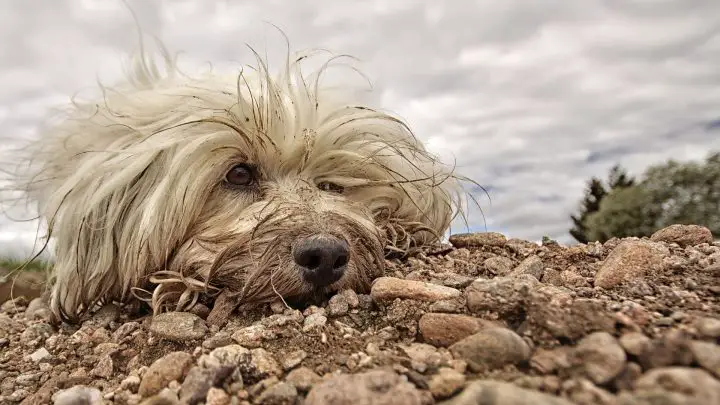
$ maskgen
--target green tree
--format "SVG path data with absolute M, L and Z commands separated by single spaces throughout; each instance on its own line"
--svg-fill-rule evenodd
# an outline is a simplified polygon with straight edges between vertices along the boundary
M 626 171 L 619 165 L 615 165 L 610 169 L 607 182 L 607 188 L 599 178 L 594 177 L 589 180 L 586 187 L 584 197 L 580 204 L 579 213 L 575 215 L 570 215 L 574 226 L 568 231 L 579 243 L 588 243 L 591 239 L 588 238 L 588 228 L 586 223 L 590 215 L 596 212 L 600 209 L 601 202 L 606 195 L 614 190 L 633 186 L 635 183 L 635 179 L 628 175 Z
M 599 210 L 588 215 L 585 222 L 588 239 L 603 242 L 612 237 L 647 236 L 664 227 L 674 224 L 694 224 L 706 226 L 716 235 L 720 235 L 720 153 L 713 153 L 706 158 L 704 162 L 687 162 L 683 163 L 671 160 L 663 164 L 651 166 L 645 172 L 642 181 L 629 187 L 613 189 L 602 199 Z

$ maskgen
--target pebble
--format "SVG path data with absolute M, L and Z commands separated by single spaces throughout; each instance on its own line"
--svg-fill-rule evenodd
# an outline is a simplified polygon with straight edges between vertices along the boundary
M 460 314 L 430 313 L 426 313 L 420 318 L 418 326 L 423 339 L 427 342 L 436 346 L 446 347 L 451 345 L 462 339 L 475 333 L 484 328 L 495 326 L 500 326 L 491 321 Z
M 676 243 L 682 247 L 699 245 L 704 243 L 713 244 L 713 236 L 711 232 L 707 227 L 696 225 L 692 225 L 674 224 L 657 231 L 650 236 L 650 240 L 658 242 Z
M 466 379 L 464 374 L 457 371 L 451 368 L 441 367 L 435 375 L 433 375 L 428 383 L 428 387 L 432 395 L 436 399 L 442 399 L 447 398 L 453 395 L 461 389 L 465 383 Z
M 514 384 L 505 382 L 490 380 L 479 380 L 469 384 L 461 393 L 449 400 L 439 403 L 439 405 L 478 405 L 476 404 L 488 405 L 574 405 L 564 399 L 549 395 L 538 391 L 522 388 Z
M 315 384 L 322 381 L 321 377 L 316 373 L 312 370 L 306 367 L 300 367 L 293 370 L 288 373 L 285 379 L 285 381 L 292 384 L 299 390 L 303 392 L 307 392 Z
M 486 246 L 504 247 L 507 242 L 507 238 L 503 234 L 494 232 L 484 232 L 482 233 L 464 233 L 451 235 L 449 238 L 449 242 L 456 248 L 464 248 Z
M 449 299 L 461 296 L 461 292 L 454 288 L 439 285 L 420 281 L 406 280 L 390 277 L 380 277 L 375 280 L 372 286 L 371 295 L 375 301 L 382 302 L 387 302 L 392 301 L 398 298 L 403 299 L 409 299 L 428 302 L 432 302 Z
M 303 405 L 329 405 L 383 404 L 404 405 L 420 405 L 425 403 L 423 396 L 417 388 L 404 377 L 387 370 L 379 369 L 352 375 L 342 374 L 333 376 L 314 386 L 309 392 Z
M 231 405 L 231 399 L 229 395 L 224 390 L 220 388 L 213 387 L 208 390 L 206 397 L 205 404 L 208 405 Z
M 195 366 L 190 369 L 181 386 L 179 392 L 180 401 L 184 404 L 194 405 L 206 399 L 209 390 L 214 386 L 218 385 L 232 373 L 235 367 L 229 367 L 203 368 Z
M 96 388 L 81 385 L 77 385 L 70 388 L 59 391 L 52 396 L 53 404 L 56 405 L 103 405 L 103 399 L 101 391 Z
M 260 347 L 263 341 L 269 337 L 269 333 L 264 325 L 258 323 L 235 331 L 231 336 L 232 339 L 239 344 L 247 348 L 253 348 Z
M 640 356 L 649 347 L 651 342 L 650 338 L 639 332 L 630 332 L 622 335 L 619 339 L 619 343 L 628 354 L 635 356 Z
M 327 310 L 329 315 L 334 317 L 344 315 L 348 312 L 350 307 L 348 302 L 345 296 L 341 294 L 336 294 L 330 298 L 328 303 Z
M 534 255 L 529 257 L 524 260 L 516 267 L 512 270 L 511 275 L 514 276 L 518 276 L 523 274 L 527 274 L 531 275 L 537 279 L 541 281 L 544 271 L 544 265 L 542 260 L 538 255 Z
M 251 358 L 252 356 L 251 364 L 262 377 L 263 378 L 274 376 L 280 377 L 283 373 L 282 368 L 275 358 L 267 351 L 262 348 L 258 348 L 251 350 Z
M 502 367 L 508 364 L 516 364 L 528 360 L 531 354 L 531 350 L 525 341 L 521 337 L 511 330 L 503 328 L 488 328 L 465 338 L 452 345 L 449 349 L 456 359 L 462 359 L 466 361 L 471 370 L 476 371 L 490 370 Z
M 113 372 L 113 363 L 112 358 L 108 355 L 103 355 L 99 360 L 95 367 L 89 372 L 91 376 L 99 377 L 108 379 L 112 376 Z
M 280 358 L 280 363 L 283 369 L 287 371 L 292 369 L 296 367 L 301 364 L 301 362 L 309 355 L 303 350 L 298 350 L 288 353 Z
M 326 325 L 328 319 L 323 312 L 317 312 L 306 316 L 304 322 L 303 326 L 302 331 L 307 333 L 313 331 L 320 329 Z
M 513 267 L 513 261 L 507 257 L 501 256 L 494 256 L 487 259 L 483 262 L 484 267 L 491 273 L 495 275 L 503 276 L 509 274 Z
M 208 329 L 203 320 L 196 315 L 188 312 L 164 312 L 153 317 L 150 327 L 150 331 L 160 337 L 169 340 L 179 342 L 198 339 L 202 338 L 207 333 Z
M 30 359 L 34 362 L 38 363 L 51 357 L 51 355 L 48 350 L 44 347 L 41 347 L 34 352 L 30 355 Z
M 701 337 L 710 338 L 720 338 L 720 319 L 707 317 L 701 317 L 695 321 L 694 325 L 698 333 Z
M 701 341 L 691 341 L 689 347 L 695 359 L 695 362 L 718 378 L 720 378 L 720 346 L 714 343 Z
M 345 300 L 348 304 L 350 308 L 354 309 L 360 306 L 360 298 L 356 292 L 354 290 L 350 289 L 344 289 L 346 290 L 342 290 L 339 294 L 343 296 Z
M 295 386 L 286 382 L 280 382 L 273 385 L 268 388 L 259 396 L 255 402 L 259 404 L 286 405 L 294 405 L 298 395 L 298 392 Z
M 540 283 L 534 278 L 497 277 L 492 279 L 488 279 L 480 278 L 473 282 L 465 291 L 467 306 L 472 312 L 492 311 L 497 313 L 502 316 L 517 312 L 523 305 L 530 291 Z
M 626 361 L 626 353 L 613 336 L 606 332 L 595 332 L 581 339 L 577 346 L 569 352 L 569 359 L 573 367 L 583 375 L 596 384 L 601 385 L 606 384 L 623 371 Z
M 598 271 L 595 276 L 595 286 L 609 289 L 631 280 L 642 278 L 660 271 L 663 265 L 663 257 L 669 254 L 668 249 L 664 246 L 657 243 L 643 240 L 624 240 L 614 248 Z
M 720 382 L 712 377 L 709 373 L 701 369 L 681 367 L 669 367 L 649 370 L 637 379 L 634 385 L 635 390 L 640 391 L 653 391 L 657 392 L 660 387 L 664 391 L 677 395 L 685 400 L 682 402 L 678 402 L 678 404 L 720 404 Z M 668 395 L 666 394 L 659 397 L 661 398 Z M 674 402 L 663 402 L 672 404 Z
M 431 345 L 423 343 L 412 343 L 408 345 L 399 346 L 411 360 L 411 367 L 418 372 L 423 373 L 429 368 L 436 368 L 443 362 L 443 358 L 438 352 L 437 348 Z
M 121 381 L 120 386 L 120 390 L 128 390 L 134 393 L 137 392 L 141 382 L 141 378 L 135 375 L 130 375 Z
M 173 380 L 181 381 L 192 365 L 193 359 L 191 354 L 180 351 L 172 352 L 153 362 L 144 374 L 138 390 L 139 394 L 144 397 L 150 396 L 158 393 L 164 388 Z
M 209 354 L 201 356 L 198 360 L 198 365 L 207 368 L 216 368 L 224 366 L 235 366 L 247 362 L 251 356 L 250 350 L 240 345 L 234 344 L 229 345 L 214 349 Z

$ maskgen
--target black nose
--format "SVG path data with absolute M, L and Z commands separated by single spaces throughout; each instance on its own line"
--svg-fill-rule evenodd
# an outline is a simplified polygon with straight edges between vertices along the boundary
M 318 234 L 298 240 L 295 244 L 292 252 L 294 260 L 301 268 L 301 272 L 304 279 L 316 286 L 320 287 L 329 285 L 339 280 L 344 274 L 348 260 L 349 255 L 348 246 L 346 242 L 336 237 L 326 234 Z

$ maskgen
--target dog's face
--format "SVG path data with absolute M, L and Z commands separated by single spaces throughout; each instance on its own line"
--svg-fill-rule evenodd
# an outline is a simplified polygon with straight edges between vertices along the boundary
M 129 84 L 105 92 L 102 102 L 74 105 L 67 119 L 46 134 L 31 150 L 36 161 L 28 187 L 48 222 L 49 236 L 55 239 L 55 274 L 51 306 L 62 319 L 73 320 L 98 301 L 127 300 L 142 290 L 155 310 L 187 308 L 202 294 L 230 290 L 245 304 L 283 299 L 303 300 L 345 287 L 365 292 L 373 279 L 383 273 L 384 255 L 437 241 L 447 229 L 458 204 L 455 176 L 424 149 L 402 122 L 392 116 L 336 98 L 318 89 L 313 79 L 300 74 L 296 64 L 288 64 L 287 74 L 274 80 L 262 69 L 255 77 L 244 74 L 227 79 L 210 75 L 193 80 L 170 69 L 167 76 L 154 75 L 150 60 L 141 58 Z

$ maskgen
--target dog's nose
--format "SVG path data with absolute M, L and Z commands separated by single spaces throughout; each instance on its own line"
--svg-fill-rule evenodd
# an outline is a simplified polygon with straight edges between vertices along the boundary
M 346 242 L 336 237 L 326 234 L 318 234 L 298 240 L 295 244 L 292 252 L 294 260 L 302 269 L 302 274 L 305 280 L 316 286 L 320 287 L 329 285 L 339 280 L 343 275 L 345 271 L 349 256 L 348 246 Z

